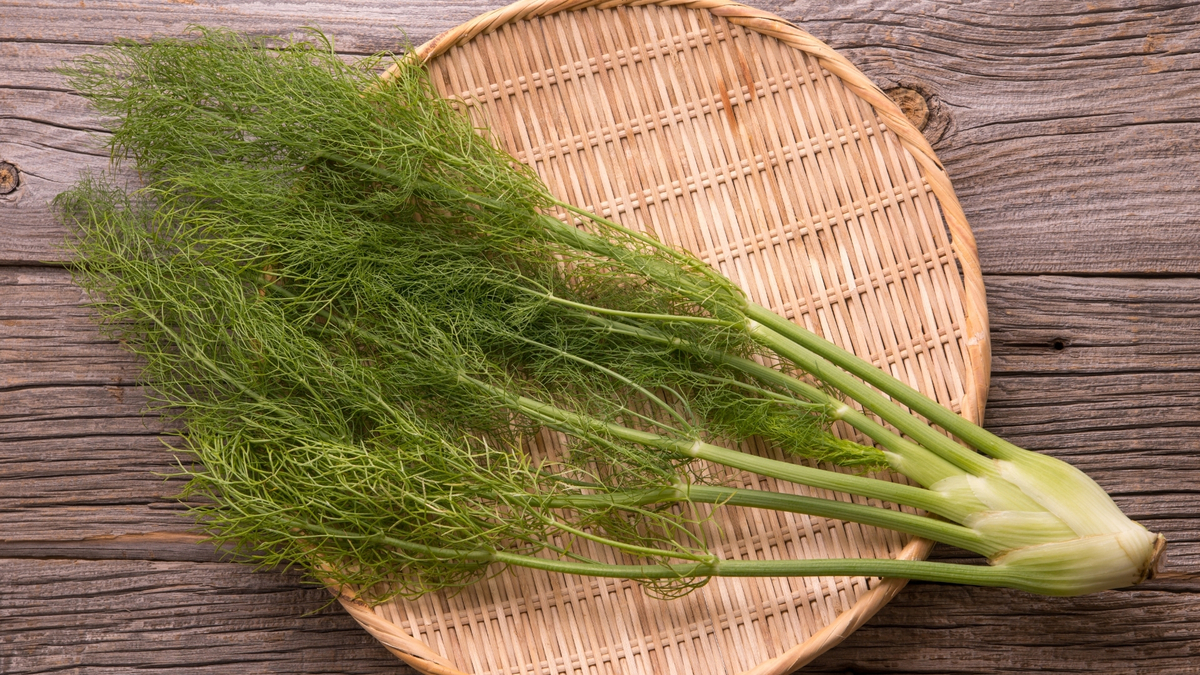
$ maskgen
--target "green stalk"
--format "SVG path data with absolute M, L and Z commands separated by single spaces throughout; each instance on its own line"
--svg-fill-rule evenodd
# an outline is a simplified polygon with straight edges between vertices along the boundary
M 761 324 L 750 329 L 751 334 L 756 340 L 797 365 L 806 372 L 834 387 L 872 411 L 929 450 L 963 470 L 978 476 L 994 476 L 997 472 L 991 462 L 943 435 L 887 398 L 809 350 L 790 341 L 752 316 L 751 318 Z M 785 323 L 792 323 L 774 315 Z
M 633 327 L 592 316 L 588 321 L 607 330 L 640 337 L 677 348 L 689 350 L 713 361 L 730 365 L 760 381 L 767 382 L 780 386 L 811 402 L 825 406 L 830 418 L 844 421 L 891 452 L 888 465 L 928 488 L 941 480 L 952 476 L 961 475 L 964 471 L 923 447 L 896 434 L 860 412 L 816 387 L 797 378 L 749 359 L 709 350 L 647 330 Z
M 463 381 L 469 382 L 495 396 L 508 399 L 516 410 L 572 435 L 587 434 L 609 435 L 618 439 L 794 483 L 860 495 L 924 509 L 957 521 L 964 519 L 970 514 L 959 504 L 935 492 L 918 487 L 813 468 L 757 456 L 699 441 L 676 440 L 653 433 L 637 430 L 565 410 L 524 396 L 517 396 L 477 379 L 463 376 Z
M 546 504 L 555 508 L 613 507 L 640 506 L 657 503 L 686 502 L 762 509 L 831 518 L 889 529 L 945 543 L 989 557 L 999 554 L 1004 549 L 967 527 L 927 517 L 876 507 L 834 500 L 751 489 L 696 485 L 687 485 L 669 489 L 587 495 L 568 495 L 550 499 Z
M 550 292 L 538 291 L 515 285 L 509 285 L 509 287 L 532 296 L 540 298 L 559 305 L 591 313 L 637 319 L 668 322 L 689 323 L 722 326 L 732 325 L 727 321 L 709 317 L 666 314 L 655 314 L 616 310 L 577 302 L 556 296 Z
M 824 364 L 829 363 L 857 377 L 981 451 L 997 459 L 1011 459 L 1026 451 L 973 424 L 920 392 L 852 353 L 787 320 L 761 305 L 750 303 L 745 314 L 770 330 L 760 332 L 764 342 L 773 347 L 777 345 L 794 354 L 819 371 L 812 374 L 822 379 L 838 377 Z M 919 420 L 913 417 L 914 423 L 903 420 L 904 428 L 891 418 L 901 419 L 898 413 L 889 410 L 887 417 L 879 410 L 887 407 L 873 400 L 871 406 L 847 390 L 846 393 L 870 408 L 909 435 L 917 438 L 908 427 L 914 429 Z M 778 337 L 789 341 L 807 352 L 787 347 Z M 840 389 L 842 377 L 838 382 L 829 382 Z M 861 385 L 853 388 L 861 390 Z
M 961 520 L 968 514 L 936 493 L 890 482 L 835 473 L 749 455 L 704 443 L 680 441 L 573 413 L 527 397 L 514 397 L 499 388 L 474 378 L 463 376 L 461 380 L 468 382 L 492 395 L 511 399 L 519 411 L 553 422 L 561 430 L 570 434 L 605 432 L 618 438 L 801 484 L 853 493 L 917 507 Z M 750 490 L 689 486 L 682 491 L 676 490 L 673 500 L 769 509 L 838 519 L 887 528 L 949 544 L 990 557 L 1003 550 L 969 528 L 889 509 L 823 499 Z M 344 319 L 323 311 L 325 319 L 378 343 L 384 341 Z M 793 378 L 794 383 L 808 388 L 807 393 L 822 403 L 834 403 L 825 393 Z M 919 453 L 923 450 L 876 425 L 877 429 L 892 436 L 888 440 L 898 445 L 907 444 Z M 555 504 L 561 506 L 581 506 L 587 498 L 565 497 Z M 642 504 L 667 501 L 659 491 L 647 495 L 655 498 Z M 280 294 L 291 295 L 285 288 L 272 285 Z M 564 356 L 571 356 L 551 347 L 540 345 Z M 607 503 L 617 505 L 618 501 L 609 498 Z M 860 423 L 868 418 L 858 413 Z M 604 540 L 609 546 L 617 543 Z
M 927 488 L 946 478 L 963 474 L 964 470 L 923 447 L 893 432 L 866 415 L 818 388 L 791 376 L 748 359 L 727 355 L 716 355 L 715 358 L 761 380 L 771 382 L 784 387 L 812 402 L 825 405 L 831 419 L 845 422 L 883 447 L 890 466 Z
M 859 402 L 933 452 L 961 469 L 978 476 L 995 476 L 996 468 L 984 458 L 939 433 L 924 422 L 834 365 L 846 363 L 849 371 L 939 424 L 952 418 L 954 429 L 967 427 L 982 430 L 854 355 L 799 327 L 768 309 L 748 301 L 737 290 L 729 291 L 727 281 L 715 288 L 729 292 L 724 300 L 715 295 L 702 295 L 698 289 L 675 288 L 719 316 L 732 310 L 729 294 L 738 300 L 737 312 L 750 321 L 749 331 L 756 341 Z M 546 228 L 566 243 L 600 255 L 621 258 L 632 254 L 596 236 L 547 218 Z M 635 233 L 613 221 L 576 207 L 570 207 L 571 211 L 613 230 L 635 237 L 639 241 L 671 256 L 680 257 L 679 253 L 640 233 Z M 638 269 L 651 277 L 665 281 L 675 279 L 674 275 L 659 272 L 651 262 L 638 265 Z M 821 354 L 832 355 L 837 358 L 828 360 Z M 983 438 L 977 433 L 970 433 L 971 438 Z M 958 435 L 950 426 L 942 426 Z M 1005 457 L 1014 453 L 1006 450 Z
M 920 508 L 960 522 L 970 514 L 962 505 L 929 490 L 887 481 L 843 474 L 755 456 L 699 441 L 682 441 L 571 412 L 528 397 L 515 395 L 496 386 L 466 375 L 460 375 L 460 380 L 502 400 L 510 401 L 514 409 L 524 414 L 549 423 L 564 433 L 585 437 L 589 434 L 610 435 L 619 439 L 794 483 L 855 494 Z M 404 350 L 347 320 L 322 309 L 319 314 L 327 320 L 376 343 L 394 349 Z M 286 289 L 272 284 L 272 292 L 291 295 Z
M 690 426 L 689 422 L 675 409 L 649 390 L 630 379 L 608 368 L 557 348 L 519 336 L 521 341 L 558 355 L 563 358 L 583 364 L 602 372 L 617 380 L 622 382 L 639 392 L 660 409 L 680 423 L 686 428 Z M 664 427 L 662 423 L 656 422 L 642 415 L 637 416 L 650 422 L 654 422 L 657 426 Z
M 863 558 L 798 560 L 732 560 L 712 558 L 710 562 L 628 565 L 565 561 L 485 549 L 453 549 L 415 544 L 388 535 L 356 535 L 325 526 L 288 519 L 287 526 L 326 536 L 344 537 L 396 548 L 410 553 L 444 561 L 456 560 L 485 564 L 495 563 L 564 574 L 647 581 L 718 577 L 795 577 L 828 576 L 894 577 L 923 581 L 981 586 L 1003 586 L 1048 595 L 1070 595 L 1078 593 L 1081 582 L 1055 574 L 1047 575 L 1027 572 L 1019 567 L 997 566 L 980 566 L 910 560 Z
M 628 553 L 650 557 L 659 557 L 665 555 L 678 559 L 695 560 L 701 560 L 709 556 L 691 554 L 678 550 L 666 551 L 659 549 L 634 545 L 604 537 L 573 527 L 551 517 L 547 517 L 546 522 L 566 533 Z

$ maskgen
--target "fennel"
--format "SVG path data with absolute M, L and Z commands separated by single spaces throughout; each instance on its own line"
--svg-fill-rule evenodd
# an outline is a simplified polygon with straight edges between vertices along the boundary
M 710 577 L 760 575 L 877 575 L 1018 588 L 1051 595 L 1084 593 L 1139 582 L 1150 572 L 1163 540 L 1125 517 L 1096 483 L 1065 463 L 1009 445 L 834 345 L 753 303 L 713 269 L 646 236 L 553 198 L 536 177 L 490 144 L 451 103 L 436 96 L 419 62 L 382 56 L 346 65 L 325 39 L 278 44 L 205 30 L 194 40 L 120 44 L 69 66 L 70 82 L 113 122 L 113 160 L 132 162 L 147 183 L 131 195 L 90 178 L 56 199 L 62 215 L 75 227 L 79 282 L 92 293 L 107 328 L 147 360 L 145 379 L 186 423 L 185 443 L 198 462 L 187 491 L 210 499 L 197 513 L 216 538 L 243 542 L 266 562 L 297 562 L 335 581 L 365 588 L 382 580 L 411 595 L 470 582 L 495 564 L 643 580 L 661 594 L 683 593 Z M 947 542 L 989 557 L 990 567 L 893 560 L 718 560 L 695 527 L 705 516 L 700 506 L 762 508 L 848 519 Z M 698 461 L 920 508 L 945 520 L 845 502 L 730 488 Z M 863 469 L 888 467 L 918 482 L 919 487 L 743 454 L 717 443 L 760 435 L 795 454 Z M 522 442 L 546 426 L 573 439 L 565 456 L 536 461 L 522 453 Z M 610 546 L 632 562 L 618 566 L 580 557 L 568 543 L 579 538 Z M 838 419 L 862 432 L 879 447 L 842 441 L 827 430 Z M 391 62 L 390 78 L 378 79 L 376 67 Z M 961 440 L 945 436 L 909 409 Z

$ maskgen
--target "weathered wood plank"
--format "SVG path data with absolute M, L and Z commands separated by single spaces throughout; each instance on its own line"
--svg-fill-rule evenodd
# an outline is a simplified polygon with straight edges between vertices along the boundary
M 958 7 L 935 3 L 754 3 L 796 20 L 847 55 L 879 83 L 910 85 L 931 96 L 940 130 L 936 148 L 949 169 L 977 235 L 985 270 L 990 272 L 1127 273 L 1200 274 L 1200 217 L 1191 206 L 1200 198 L 1200 176 L 1191 170 L 1200 155 L 1200 130 L 1192 104 L 1200 88 L 1200 7 L 1193 3 L 1111 2 L 1101 8 L 1078 2 L 1060 3 L 1053 13 L 991 0 Z M 169 2 L 138 1 L 136 8 L 14 5 L 0 31 L 0 47 L 22 64 L 12 71 L 0 71 L 0 110 L 13 110 L 0 116 L 0 156 L 16 162 L 30 175 L 20 199 L 0 199 L 0 216 L 8 223 L 0 238 L 0 261 L 62 260 L 56 246 L 64 236 L 45 204 L 83 169 L 105 165 L 87 131 L 101 126 L 49 69 L 64 59 L 120 36 L 139 38 L 181 33 L 189 22 L 220 24 L 260 33 L 288 31 L 301 24 L 316 24 L 337 35 L 341 49 L 359 53 L 397 47 L 396 25 L 404 25 L 417 42 L 501 2 L 451 2 L 435 5 L 409 2 L 310 6 L 291 3 L 199 3 L 182 8 Z
M 435 5 L 416 1 L 350 0 L 344 2 L 315 4 L 289 1 L 238 2 L 234 0 L 199 0 L 182 3 L 169 0 L 142 0 L 127 4 L 98 2 L 45 4 L 27 0 L 9 1 L 0 34 L 0 40 L 23 43 L 93 45 L 109 44 L 116 36 L 143 40 L 162 35 L 182 35 L 190 25 L 223 26 L 261 35 L 273 35 L 297 32 L 304 26 L 315 26 L 336 37 L 339 50 L 351 53 L 365 54 L 396 49 L 407 41 L 419 43 L 478 14 L 508 4 L 491 0 L 444 0 Z
M 256 572 L 244 565 L 133 561 L 0 560 L 3 580 L 0 592 L 0 673 L 76 673 L 121 675 L 131 672 L 170 673 L 411 673 L 339 608 L 328 606 L 329 595 L 323 588 L 300 585 L 297 575 L 268 571 Z
M 173 455 L 154 435 L 122 435 L 119 428 L 139 424 L 135 418 L 91 419 L 61 418 L 57 423 L 65 433 L 51 438 L 0 441 L 0 549 L 12 542 L 23 542 L 21 549 L 35 554 L 40 542 L 82 541 L 122 535 L 182 534 L 192 529 L 192 520 L 183 516 L 185 507 L 174 499 L 184 484 L 178 480 L 164 480 L 163 476 L 178 472 Z M 108 557 L 113 542 L 99 542 L 100 557 Z M 197 548 L 196 559 L 208 559 L 212 546 Z M 106 394 L 102 388 L 94 387 L 98 399 Z M 142 548 L 146 542 L 132 542 Z M 110 424 L 116 433 L 107 433 Z M 10 551 L 1 555 L 18 555 Z
M 40 559 L 169 561 L 202 563 L 211 562 L 252 564 L 231 545 L 218 547 L 198 533 L 162 530 L 135 534 L 97 535 L 67 540 L 71 533 L 52 539 L 0 539 L 0 559 Z M 53 512 L 47 509 L 47 523 L 54 523 Z M 69 512 L 64 519 L 75 520 Z
M 253 571 L 244 565 L 125 561 L 9 560 L 0 560 L 7 578 L 0 590 L 0 672 L 15 674 L 58 672 L 99 673 L 151 672 L 256 673 L 409 673 L 337 608 L 322 608 L 327 598 L 323 590 L 299 585 L 296 575 Z M 1074 599 L 1046 599 L 1006 591 L 914 584 L 848 641 L 817 661 L 805 672 L 970 673 L 1008 673 L 1020 671 L 1193 673 L 1200 648 L 1200 583 L 1182 578 L 1153 589 L 1108 592 Z
M 1195 675 L 1200 658 L 1200 586 L 1193 580 L 1176 584 L 1174 591 L 1113 591 L 1076 598 L 1043 598 L 988 589 L 912 584 L 862 628 L 801 672 L 829 673 L 960 674 L 1062 673 Z
M 1166 373 L 1195 372 L 1200 366 L 1200 278 L 1139 279 L 1053 276 L 1049 277 L 989 276 L 985 278 L 994 351 L 993 372 L 999 376 L 1027 372 L 1063 372 L 1103 374 L 1154 371 Z M 1194 234 L 1200 240 L 1200 226 Z
M 1200 217 L 1192 206 L 1200 195 L 1200 177 L 1184 169 L 1200 151 L 1200 129 L 1193 105 L 1200 90 L 1200 3 L 1145 0 L 1059 1 L 1053 3 L 985 1 L 946 3 L 933 0 L 836 2 L 818 0 L 800 3 L 770 2 L 767 6 L 802 25 L 843 53 L 881 86 L 908 85 L 932 97 L 934 113 L 948 119 L 932 127 L 938 157 L 945 163 L 976 234 L 985 272 L 1200 273 Z
M 0 362 L 7 365 L 0 373 L 0 389 L 38 386 L 92 384 L 117 386 L 136 381 L 139 370 L 135 360 L 114 341 L 101 335 L 92 319 L 83 291 L 71 283 L 70 274 L 59 268 L 23 268 L 0 268 Z

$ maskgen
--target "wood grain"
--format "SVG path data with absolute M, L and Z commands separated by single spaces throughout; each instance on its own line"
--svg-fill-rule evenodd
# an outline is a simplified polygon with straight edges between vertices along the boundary
M 932 2 L 751 2 L 796 21 L 844 53 L 881 86 L 905 85 L 926 93 L 942 123 L 931 125 L 937 152 L 951 174 L 977 236 L 985 273 L 1200 274 L 1200 217 L 1193 206 L 1200 197 L 1200 175 L 1193 170 L 1200 152 L 1200 133 L 1194 103 L 1200 92 L 1200 5 L 1193 2 L 1055 2 L 1055 12 L 1038 12 L 1037 3 L 973 2 L 959 7 Z M 0 262 L 61 260 L 56 246 L 63 236 L 44 204 L 82 169 L 105 166 L 89 133 L 101 126 L 51 69 L 67 58 L 120 36 L 136 38 L 181 33 L 190 22 L 223 25 L 259 33 L 288 32 L 303 24 L 323 26 L 347 53 L 365 53 L 401 45 L 400 25 L 416 43 L 500 3 L 452 1 L 437 4 L 362 2 L 313 6 L 281 2 L 180 4 L 140 0 L 130 7 L 99 4 L 44 6 L 10 1 L 0 31 L 0 57 L 20 65 L 0 72 L 0 156 L 18 164 L 29 177 L 20 199 L 0 200 L 0 212 L 8 223 L 0 240 Z
M 1070 599 L 1050 599 L 1027 596 L 1016 597 L 987 589 L 946 587 L 914 583 L 844 643 L 808 666 L 803 672 L 923 674 L 1097 673 L 1114 674 L 1195 675 L 1200 652 L 1196 639 L 1196 623 L 1200 618 L 1200 585 L 1193 579 L 1176 583 L 1170 590 L 1117 591 Z
M 89 673 L 118 675 L 131 672 L 228 674 L 265 673 L 384 673 L 401 671 L 395 659 L 336 605 L 330 606 L 325 588 L 301 585 L 296 575 L 256 571 L 239 564 L 125 561 L 29 560 L 0 559 L 5 579 L 0 588 L 0 673 Z
M 987 425 L 1015 442 L 1065 458 L 1094 475 L 1129 513 L 1172 539 L 1165 577 L 1142 587 L 1073 599 L 1042 599 L 1011 591 L 913 584 L 866 626 L 808 668 L 817 673 L 1200 672 L 1200 343 L 1200 117 L 1200 3 L 1139 0 L 1037 3 L 872 0 L 788 2 L 763 0 L 749 3 L 795 20 L 842 52 L 883 87 L 906 86 L 926 95 L 932 118 L 926 132 L 949 171 L 978 239 L 988 289 L 994 356 Z M 274 571 L 255 572 L 198 540 L 172 497 L 180 485 L 156 475 L 172 472 L 174 454 L 161 443 L 162 420 L 144 415 L 136 362 L 92 325 L 82 295 L 59 266 L 64 235 L 47 204 L 83 170 L 104 170 L 103 125 L 66 87 L 54 67 L 115 38 L 181 34 L 191 22 L 273 34 L 315 24 L 334 34 L 345 54 L 368 53 L 401 45 L 400 25 L 416 43 L 500 3 L 489 0 L 311 3 L 225 1 L 50 4 L 5 0 L 0 5 L 0 157 L 21 167 L 22 188 L 0 198 L 0 270 L 0 590 L 0 672 L 409 673 L 338 609 L 324 608 L 325 592 Z M 958 561 L 964 553 L 940 547 L 935 558 Z
M 409 673 L 339 610 L 327 607 L 324 589 L 301 586 L 295 576 L 253 571 L 244 565 L 137 561 L 0 560 L 11 579 L 0 588 L 0 672 L 9 673 L 190 673 Z M 993 590 L 914 584 L 839 648 L 818 659 L 806 672 L 859 673 L 1006 673 L 1018 672 L 1194 673 L 1200 582 L 1178 580 L 1171 589 L 1113 592 L 1075 599 L 1045 599 Z
M 1057 0 L 1053 3 L 980 1 L 961 3 L 857 0 L 849 2 L 770 3 L 770 7 L 836 47 L 881 86 L 909 86 L 924 92 L 950 121 L 934 146 L 952 178 L 977 238 L 984 273 L 1200 273 L 1200 215 L 1194 207 L 1200 194 L 1200 175 L 1185 169 L 1200 151 L 1200 130 L 1195 104 L 1200 91 L 1200 3 L 1190 2 Z
M 1195 340 L 1200 322 L 1200 278 L 1172 278 L 1168 279 L 990 276 L 987 281 L 994 344 L 1003 345 L 993 363 L 993 372 L 1013 375 L 1030 370 L 1098 374 L 1156 371 L 1164 373 L 1194 372 L 1200 368 L 1200 344 Z M 1038 301 L 1036 316 L 1026 311 L 1031 297 Z

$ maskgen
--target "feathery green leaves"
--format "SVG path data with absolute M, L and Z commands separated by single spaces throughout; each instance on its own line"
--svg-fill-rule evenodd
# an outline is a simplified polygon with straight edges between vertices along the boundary
M 827 433 L 822 408 L 770 390 L 735 371 L 664 344 L 596 328 L 593 318 L 678 317 L 656 325 L 671 339 L 749 357 L 756 351 L 741 326 L 712 316 L 686 293 L 741 295 L 725 281 L 681 267 L 670 272 L 683 294 L 613 263 L 613 256 L 663 265 L 646 241 L 614 229 L 588 241 L 609 255 L 574 248 L 571 228 L 545 215 L 556 203 L 535 176 L 489 143 L 457 108 L 434 92 L 420 64 L 401 59 L 395 78 L 378 80 L 379 58 L 345 64 L 324 39 L 277 44 L 207 29 L 196 39 L 122 44 L 70 64 L 69 81 L 113 121 L 113 158 L 134 163 L 146 183 L 131 197 L 93 177 L 58 197 L 58 207 L 75 226 L 80 282 L 91 292 L 109 328 L 147 360 L 146 380 L 186 424 L 186 446 L 199 461 L 190 490 L 213 500 L 200 514 L 219 536 L 254 543 L 274 560 L 309 560 L 332 578 L 364 584 L 396 574 L 405 593 L 463 583 L 483 566 L 399 551 L 374 536 L 389 533 L 413 544 L 537 553 L 566 528 L 590 528 L 625 546 L 661 549 L 663 560 L 704 551 L 693 532 L 703 513 L 676 504 L 561 511 L 547 519 L 545 501 L 568 493 L 661 488 L 710 477 L 687 470 L 693 460 L 612 437 L 596 425 L 564 425 L 515 406 L 513 397 L 532 397 L 600 422 L 634 426 L 678 439 L 768 436 L 798 451 L 879 466 L 878 450 L 841 442 Z M 521 448 L 545 424 L 566 432 L 573 439 L 566 457 L 530 459 Z M 300 530 L 317 523 L 338 537 Z

